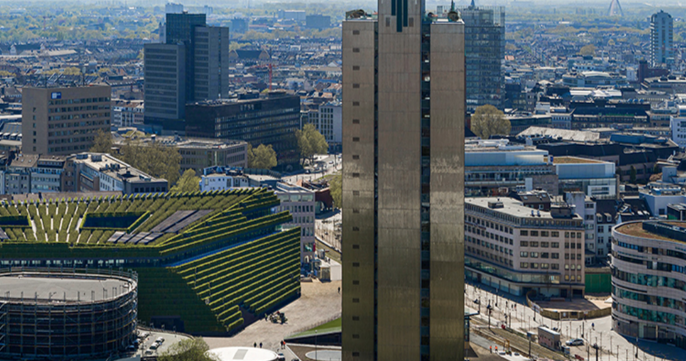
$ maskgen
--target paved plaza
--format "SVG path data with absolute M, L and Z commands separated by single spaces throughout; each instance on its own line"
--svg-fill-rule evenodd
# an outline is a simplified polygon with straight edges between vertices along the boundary
M 338 281 L 323 283 L 316 280 L 312 282 L 301 282 L 302 292 L 301 297 L 278 311 L 285 313 L 288 323 L 282 325 L 266 321 L 258 321 L 250 325 L 233 337 L 212 337 L 204 338 L 211 348 L 238 346 L 251 347 L 256 343 L 264 348 L 280 352 L 280 341 L 292 334 L 306 330 L 340 315 L 341 311 L 341 296 L 338 291 L 342 281 Z
M 612 361 L 616 360 L 635 361 L 684 360 L 686 351 L 676 347 L 652 342 L 625 338 L 612 330 L 611 316 L 589 320 L 561 321 L 556 321 L 544 318 L 525 305 L 525 298 L 502 293 L 495 294 L 495 289 L 480 284 L 478 289 L 471 284 L 465 284 L 466 292 L 465 299 L 468 306 L 478 310 L 478 305 L 472 302 L 476 299 L 481 298 L 481 319 L 487 319 L 486 306 L 490 303 L 495 307 L 491 315 L 491 324 L 499 327 L 507 319 L 511 318 L 508 323 L 511 328 L 525 333 L 530 331 L 537 335 L 537 328 L 542 325 L 559 330 L 563 343 L 572 338 L 582 338 L 586 341 L 584 346 L 572 347 L 570 352 L 573 359 L 576 355 L 588 360 L 590 355 L 594 355 L 591 359 L 595 360 L 595 352 L 592 347 L 595 343 L 600 347 L 598 361 Z

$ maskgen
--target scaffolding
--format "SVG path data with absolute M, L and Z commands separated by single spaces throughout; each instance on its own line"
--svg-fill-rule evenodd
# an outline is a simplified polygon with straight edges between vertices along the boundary
M 136 335 L 137 303 L 137 278 L 134 273 L 125 276 L 108 274 L 107 276 L 127 281 L 130 287 L 103 289 L 103 299 L 95 301 L 93 292 L 87 300 L 81 298 L 80 293 L 77 300 L 59 299 L 40 299 L 36 296 L 25 298 L 23 294 L 19 297 L 12 298 L 8 296 L 0 301 L 0 359 L 6 360 L 55 359 L 89 359 L 104 358 L 111 354 L 118 353 L 132 343 Z M 63 273 L 59 277 L 103 277 L 98 275 Z M 54 270 L 49 274 L 55 277 Z M 0 269 L 0 277 L 4 273 Z M 20 274 L 13 270 L 12 274 Z

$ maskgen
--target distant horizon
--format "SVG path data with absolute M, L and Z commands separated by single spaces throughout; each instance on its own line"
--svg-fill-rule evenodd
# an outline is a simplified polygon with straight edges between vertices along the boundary
M 220 8 L 246 8 L 250 3 L 250 7 L 256 7 L 265 4 L 275 5 L 282 4 L 331 4 L 331 1 L 317 0 L 283 0 L 279 1 L 255 0 L 232 0 L 228 1 L 220 0 L 196 1 L 170 1 L 156 0 L 152 1 L 140 0 L 123 1 L 119 0 L 80 0 L 74 1 L 52 0 L 28 0 L 24 1 L 10 0 L 0 0 L 0 5 L 22 7 L 45 3 L 55 3 L 59 2 L 65 5 L 83 4 L 102 5 L 123 5 L 150 8 L 164 5 L 170 2 L 182 4 L 189 7 L 201 7 L 205 5 Z M 585 7 L 590 8 L 609 8 L 610 1 L 601 1 L 585 0 L 571 4 L 567 1 L 561 0 L 475 0 L 476 6 L 503 6 L 508 7 L 518 4 L 543 4 L 573 8 Z M 641 6 L 659 8 L 679 7 L 684 8 L 680 0 L 653 1 L 631 0 L 620 0 L 621 6 Z M 376 8 L 377 1 L 344 0 L 335 2 L 339 5 L 362 5 L 368 8 Z M 450 1 L 431 1 L 426 1 L 427 6 L 450 5 Z M 454 3 L 460 6 L 469 5 L 472 0 L 459 0 Z

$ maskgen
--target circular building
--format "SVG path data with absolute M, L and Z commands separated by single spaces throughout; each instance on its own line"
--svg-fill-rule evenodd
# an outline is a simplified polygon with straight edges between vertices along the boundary
M 628 222 L 615 226 L 612 231 L 612 251 L 611 258 L 612 280 L 612 319 L 614 330 L 625 336 L 649 340 L 674 343 L 682 348 L 686 348 L 686 278 L 686 222 L 676 221 L 651 221 Z
M 278 361 L 278 355 L 274 352 L 266 349 L 247 347 L 226 347 L 224 348 L 218 348 L 209 350 L 208 353 L 213 355 L 220 361 L 231 361 L 235 360 L 252 361 Z
M 113 272 L 109 274 L 71 273 L 0 270 L 0 360 L 61 359 L 91 359 L 103 358 L 122 350 L 132 343 L 136 336 L 137 300 L 137 275 Z

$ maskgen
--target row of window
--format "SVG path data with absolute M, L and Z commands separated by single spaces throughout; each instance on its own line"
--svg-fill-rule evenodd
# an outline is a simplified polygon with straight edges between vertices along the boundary
M 532 230 L 520 230 L 520 236 L 524 236 L 537 237 L 551 237 L 559 237 L 559 231 L 542 231 Z M 581 232 L 565 232 L 565 238 L 582 238 Z
M 78 104 L 85 103 L 108 102 L 110 101 L 110 97 L 100 97 L 98 98 L 90 98 L 70 99 L 50 100 L 48 104 L 51 105 Z M 35 107 L 34 110 L 35 112 Z
M 555 248 L 559 248 L 561 243 L 557 242 L 553 242 L 541 241 L 540 243 L 540 247 L 543 248 L 549 248 L 547 247 Z M 539 247 L 539 242 L 537 241 L 520 241 L 520 246 L 523 247 L 531 247 L 535 248 Z M 558 232 L 554 232 L 552 233 L 556 233 Z

